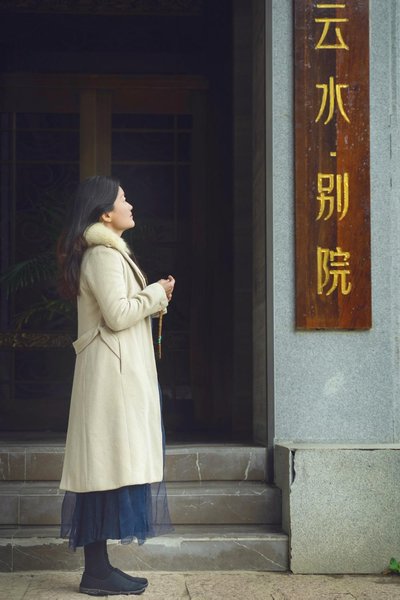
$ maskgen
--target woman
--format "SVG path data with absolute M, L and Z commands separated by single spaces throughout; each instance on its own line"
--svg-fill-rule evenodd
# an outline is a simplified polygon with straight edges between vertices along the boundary
M 59 259 L 61 270 L 61 291 L 64 296 L 77 299 L 78 319 L 78 337 L 74 344 L 76 359 L 63 471 L 60 488 L 66 491 L 63 504 L 61 536 L 69 536 L 71 547 L 84 546 L 85 566 L 79 591 L 92 595 L 141 594 L 147 585 L 147 579 L 130 576 L 111 566 L 107 552 L 107 539 L 119 539 L 124 542 L 137 538 L 140 544 L 148 537 L 159 534 L 160 528 L 168 529 L 168 507 L 159 485 L 155 497 L 150 485 L 163 480 L 164 450 L 159 388 L 156 369 L 150 317 L 163 313 L 172 297 L 175 282 L 172 276 L 149 285 L 121 234 L 135 226 L 132 210 L 118 181 L 112 178 L 96 176 L 83 181 L 78 187 L 68 226 L 59 243 Z

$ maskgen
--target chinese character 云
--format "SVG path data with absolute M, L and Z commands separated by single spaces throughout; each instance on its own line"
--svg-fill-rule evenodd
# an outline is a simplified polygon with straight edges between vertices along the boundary
M 319 40 L 315 48 L 316 50 L 323 49 L 342 49 L 349 50 L 348 46 L 345 42 L 342 35 L 341 31 L 340 26 L 335 26 L 335 31 L 337 38 L 338 42 L 334 44 L 324 43 L 328 34 L 330 27 L 331 23 L 342 23 L 350 21 L 346 18 L 316 18 L 313 20 L 317 23 L 325 23 Z

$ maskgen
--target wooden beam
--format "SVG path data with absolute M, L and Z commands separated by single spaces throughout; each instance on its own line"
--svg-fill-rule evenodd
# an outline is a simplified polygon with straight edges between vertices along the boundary
M 80 127 L 80 173 L 81 179 L 95 175 L 111 175 L 111 92 L 104 90 L 89 89 L 87 90 L 81 90 L 80 113 L 81 122 Z

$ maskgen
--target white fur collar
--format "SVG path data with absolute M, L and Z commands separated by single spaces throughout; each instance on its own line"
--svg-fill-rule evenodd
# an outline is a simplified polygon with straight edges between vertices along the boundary
M 124 239 L 115 233 L 101 222 L 89 226 L 85 231 L 84 236 L 89 246 L 102 245 L 114 248 L 121 252 L 131 254 L 128 246 Z

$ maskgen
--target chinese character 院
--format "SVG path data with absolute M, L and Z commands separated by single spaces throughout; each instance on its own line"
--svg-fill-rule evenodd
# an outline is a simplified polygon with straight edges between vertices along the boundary
M 351 292 L 352 284 L 348 280 L 350 273 L 350 253 L 344 251 L 338 246 L 335 251 L 327 248 L 322 248 L 318 246 L 317 249 L 317 293 L 320 295 L 324 294 L 328 296 L 334 292 L 338 287 L 340 281 L 340 286 L 339 290 L 342 295 L 347 295 Z M 327 291 L 324 290 L 330 285 Z

